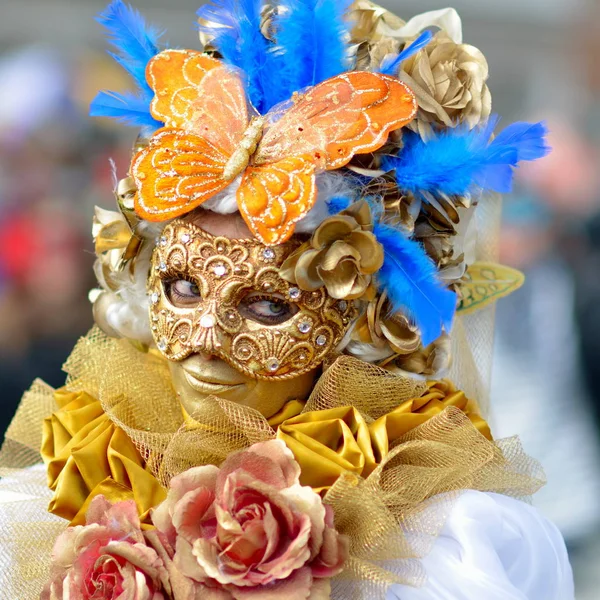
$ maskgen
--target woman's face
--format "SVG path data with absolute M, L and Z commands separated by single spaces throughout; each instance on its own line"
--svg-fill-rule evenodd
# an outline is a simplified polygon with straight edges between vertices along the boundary
M 277 413 L 287 401 L 294 399 L 304 400 L 309 396 L 318 373 L 318 367 L 284 378 L 257 378 L 248 373 L 236 368 L 209 350 L 219 343 L 206 341 L 202 352 L 197 350 L 181 359 L 169 361 L 174 387 L 186 412 L 191 415 L 201 411 L 209 397 L 218 397 L 256 409 L 267 418 Z M 263 294 L 252 292 L 245 295 L 237 310 L 248 322 L 272 329 L 289 321 L 298 311 L 298 307 L 288 300 L 280 293 Z M 198 211 L 185 219 L 213 236 L 239 240 L 252 238 L 240 215 L 221 215 L 206 211 Z M 176 309 L 192 311 L 200 304 L 202 293 L 197 284 L 189 278 L 175 277 L 163 281 L 164 293 L 169 303 Z

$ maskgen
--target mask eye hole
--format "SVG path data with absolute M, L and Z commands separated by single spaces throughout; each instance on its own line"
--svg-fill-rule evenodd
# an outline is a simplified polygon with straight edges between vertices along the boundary
M 185 279 L 173 279 L 163 282 L 166 296 L 173 306 L 184 308 L 191 308 L 195 307 L 200 303 L 201 297 L 200 290 L 195 282 Z
M 270 295 L 250 294 L 243 299 L 238 306 L 238 311 L 243 318 L 246 318 L 265 325 L 275 325 L 283 323 L 287 321 L 297 313 L 299 309 L 296 305 L 289 304 L 284 298 L 278 295 Z

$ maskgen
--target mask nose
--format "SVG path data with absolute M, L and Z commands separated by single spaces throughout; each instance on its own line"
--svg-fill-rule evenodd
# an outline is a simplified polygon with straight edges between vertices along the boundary
M 203 312 L 197 322 L 197 331 L 193 341 L 194 351 L 204 358 L 202 360 L 209 360 L 218 355 L 219 350 L 222 346 L 222 340 L 220 339 L 223 333 L 218 325 L 214 311 L 209 308 Z
M 201 351 L 196 353 L 200 358 L 202 361 L 207 362 L 214 360 L 217 358 L 215 355 L 206 353 Z

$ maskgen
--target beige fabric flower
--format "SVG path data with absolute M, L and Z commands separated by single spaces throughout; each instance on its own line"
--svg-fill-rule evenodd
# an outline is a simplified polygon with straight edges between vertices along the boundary
M 439 126 L 453 127 L 460 123 L 467 123 L 471 129 L 491 114 L 491 94 L 486 83 L 489 73 L 487 61 L 482 53 L 475 47 L 465 44 L 456 44 L 446 33 L 439 31 L 428 46 L 404 62 L 399 77 L 412 88 L 417 97 L 419 108 L 417 119 L 407 126 L 427 138 L 431 133 L 432 127 Z
M 393 372 L 409 373 L 426 376 L 428 379 L 439 377 L 441 373 L 445 372 L 450 365 L 451 357 L 451 344 L 449 335 L 445 333 L 427 347 L 422 347 L 410 354 L 405 356 L 396 356 L 389 360 L 383 367 Z
M 378 348 L 389 347 L 394 354 L 401 355 L 407 355 L 416 351 L 421 346 L 421 338 L 417 327 L 411 324 L 408 318 L 400 313 L 392 313 L 386 294 L 384 293 L 370 301 L 364 314 L 359 318 L 353 331 L 353 340 L 373 344 Z
M 305 243 L 286 260 L 280 270 L 280 276 L 307 291 L 313 291 L 325 286 L 330 296 L 337 299 L 355 299 L 361 297 L 367 289 L 374 273 L 380 269 L 383 263 L 383 249 L 372 232 L 373 226 L 369 204 L 364 201 L 359 201 L 340 213 L 323 221 L 313 235 L 310 241 Z

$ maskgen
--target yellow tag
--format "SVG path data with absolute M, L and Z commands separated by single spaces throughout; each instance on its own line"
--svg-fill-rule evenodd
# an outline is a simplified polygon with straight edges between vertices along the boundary
M 525 280 L 524 274 L 517 270 L 500 264 L 480 262 L 476 262 L 468 267 L 464 280 L 460 285 L 460 294 L 462 298 L 458 308 L 459 314 L 468 314 L 484 308 L 497 300 L 510 294 L 520 288 Z

